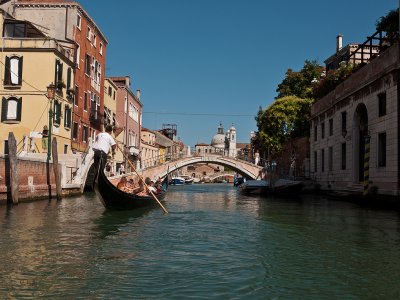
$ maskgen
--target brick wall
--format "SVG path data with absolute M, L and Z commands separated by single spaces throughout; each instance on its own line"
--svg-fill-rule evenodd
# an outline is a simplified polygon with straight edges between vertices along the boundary
M 49 198 L 49 186 L 47 182 L 47 164 L 44 162 L 30 161 L 18 159 L 18 163 L 19 201 L 38 199 L 41 198 Z M 3 203 L 10 199 L 10 171 L 8 159 L 0 158 L 0 203 Z M 53 165 L 49 164 L 51 188 L 51 195 L 55 196 L 55 182 L 53 169 Z

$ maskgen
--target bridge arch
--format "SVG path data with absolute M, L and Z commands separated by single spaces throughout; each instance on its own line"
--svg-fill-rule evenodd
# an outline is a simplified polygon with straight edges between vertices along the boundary
M 210 163 L 225 166 L 223 167 L 228 167 L 248 179 L 256 179 L 259 173 L 262 168 L 248 162 L 229 157 L 224 156 L 212 155 L 207 156 L 189 156 L 183 157 L 179 159 L 167 162 L 161 165 L 147 168 L 141 171 L 144 177 L 154 178 L 165 177 L 169 173 L 173 172 L 186 166 L 191 165 L 202 163 Z

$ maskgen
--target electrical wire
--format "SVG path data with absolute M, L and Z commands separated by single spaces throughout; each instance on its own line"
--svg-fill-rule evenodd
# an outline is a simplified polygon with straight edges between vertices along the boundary
M 151 114 L 170 115 L 175 115 L 194 116 L 209 116 L 236 117 L 254 117 L 254 115 L 246 114 L 221 114 L 203 113 L 195 113 L 177 112 L 143 112 L 143 114 Z

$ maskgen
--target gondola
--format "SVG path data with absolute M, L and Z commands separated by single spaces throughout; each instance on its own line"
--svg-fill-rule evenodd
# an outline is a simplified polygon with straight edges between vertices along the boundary
M 157 206 L 157 202 L 151 195 L 147 196 L 138 196 L 134 194 L 127 193 L 119 189 L 108 180 L 104 172 L 104 165 L 101 161 L 99 166 L 101 166 L 97 172 L 97 174 L 94 185 L 94 189 L 97 195 L 107 209 L 122 210 L 130 210 L 144 207 L 148 207 Z M 161 201 L 165 198 L 167 187 L 167 182 L 168 181 L 164 180 L 162 185 L 163 187 L 163 191 L 155 195 Z

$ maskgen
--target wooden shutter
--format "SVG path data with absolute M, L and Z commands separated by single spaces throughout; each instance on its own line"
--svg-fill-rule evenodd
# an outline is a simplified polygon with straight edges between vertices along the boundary
M 7 120 L 7 110 L 8 102 L 5 97 L 2 98 L 1 113 L 1 122 L 3 122 Z
M 59 62 L 59 67 L 58 71 L 59 71 L 58 77 L 58 81 L 62 81 L 63 79 L 63 63 Z
M 61 108 L 62 106 L 60 102 L 57 102 L 57 123 L 60 124 L 61 120 Z
M 16 120 L 19 121 L 21 121 L 22 113 L 22 97 L 21 97 L 17 99 L 16 98 L 17 104 L 17 116 Z
M 18 76 L 18 85 L 22 85 L 22 78 L 23 62 L 23 57 L 19 57 L 19 61 Z
M 66 88 L 69 89 L 70 89 L 71 85 L 71 68 L 69 67 L 67 71 L 67 84 Z
M 10 78 L 11 80 L 10 63 L 10 57 L 7 57 L 6 55 L 5 62 L 5 66 L 4 81 L 4 85 L 10 85 L 11 81 Z
M 54 84 L 57 85 L 58 77 L 58 71 L 57 73 L 58 67 L 58 59 L 56 59 L 55 66 L 55 71 L 54 80 Z

